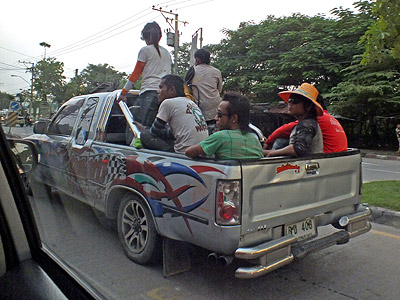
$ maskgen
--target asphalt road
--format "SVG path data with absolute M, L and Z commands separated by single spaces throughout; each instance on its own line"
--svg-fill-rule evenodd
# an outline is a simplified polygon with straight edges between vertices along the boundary
M 368 158 L 362 158 L 362 170 L 363 182 L 377 181 L 386 180 L 400 180 L 400 160 L 388 160 Z
M 260 278 L 248 280 L 241 280 L 234 277 L 234 270 L 240 266 L 240 262 L 235 262 L 226 267 L 207 265 L 205 259 L 206 253 L 198 250 L 193 252 L 193 260 L 192 269 L 182 274 L 164 278 L 161 265 L 143 266 L 133 263 L 125 256 L 118 240 L 116 231 L 101 225 L 90 207 L 66 196 L 53 193 L 50 198 L 39 195 L 34 199 L 30 198 L 37 223 L 44 245 L 58 256 L 84 280 L 103 293 L 107 299 L 150 299 L 155 300 L 198 299 L 227 299 L 231 300 L 254 299 L 347 299 L 399 299 L 400 289 L 398 282 L 400 275 L 400 263 L 398 251 L 400 244 L 400 229 L 377 224 L 373 224 L 372 230 L 368 233 L 353 239 L 346 245 L 334 246 L 313 254 Z M 399 179 L 397 162 L 374 159 L 363 159 L 363 175 L 364 181 L 376 180 Z M 28 135 L 31 128 L 12 128 L 12 134 Z M 331 232 L 333 228 L 329 226 L 318 233 L 321 235 Z
M 124 255 L 115 230 L 104 228 L 97 220 L 91 209 L 87 206 L 66 196 L 58 197 L 54 192 L 50 200 L 44 197 L 31 198 L 33 209 L 44 244 L 58 255 L 68 265 L 106 295 L 107 299 L 150 299 L 155 300 L 198 299 L 225 299 L 230 300 L 257 299 L 333 299 L 337 300 L 360 299 L 398 299 L 400 288 L 398 281 L 400 277 L 400 263 L 398 251 L 400 247 L 400 229 L 374 224 L 372 230 L 368 233 L 353 239 L 346 245 L 334 246 L 308 256 L 262 277 L 243 281 L 234 277 L 234 271 L 241 264 L 237 261 L 226 267 L 207 265 L 205 261 L 205 252 L 194 250 L 192 270 L 164 279 L 161 265 L 143 266 L 133 263 Z M 332 228 L 328 226 L 319 232 L 320 235 L 331 232 Z

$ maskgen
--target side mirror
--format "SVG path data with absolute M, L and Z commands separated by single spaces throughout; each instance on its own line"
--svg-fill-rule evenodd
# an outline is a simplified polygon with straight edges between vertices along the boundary
M 18 170 L 20 174 L 28 174 L 34 170 L 38 162 L 38 152 L 36 147 L 34 143 L 30 141 L 26 140 L 16 139 L 8 139 L 10 145 L 11 153 L 15 159 Z
M 49 122 L 44 120 L 40 120 L 36 121 L 33 128 L 33 132 L 37 134 L 45 134 L 47 131 L 47 127 Z

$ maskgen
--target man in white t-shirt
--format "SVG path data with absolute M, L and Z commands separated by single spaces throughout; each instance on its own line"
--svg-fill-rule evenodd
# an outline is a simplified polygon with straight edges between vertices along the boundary
M 144 147 L 157 150 L 168 151 L 174 151 L 178 153 L 184 153 L 189 146 L 196 144 L 208 137 L 208 131 L 205 119 L 199 107 L 192 101 L 185 97 L 184 90 L 184 82 L 179 76 L 173 75 L 166 75 L 161 80 L 159 88 L 159 100 L 160 106 L 156 117 L 150 129 L 145 128 L 142 124 L 136 123 L 141 131 L 141 141 Z
M 220 94 L 222 90 L 222 76 L 220 70 L 210 65 L 210 52 L 204 49 L 200 49 L 195 52 L 194 56 L 196 61 L 194 68 L 194 76 L 191 82 L 191 86 L 193 93 L 194 99 L 200 108 L 208 124 L 215 124 L 215 116 L 216 116 L 218 107 L 222 100 Z

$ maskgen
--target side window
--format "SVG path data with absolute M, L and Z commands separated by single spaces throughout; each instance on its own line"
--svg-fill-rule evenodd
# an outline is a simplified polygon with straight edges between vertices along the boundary
M 70 135 L 72 131 L 74 125 L 77 118 L 78 113 L 84 101 L 84 97 L 80 99 L 74 99 L 69 101 L 62 109 L 55 118 L 50 124 L 48 130 L 48 134 L 61 135 Z
M 87 100 L 86 105 L 84 109 L 80 120 L 79 123 L 76 136 L 76 143 L 82 145 L 86 142 L 92 121 L 93 117 L 99 98 L 97 97 L 92 97 Z

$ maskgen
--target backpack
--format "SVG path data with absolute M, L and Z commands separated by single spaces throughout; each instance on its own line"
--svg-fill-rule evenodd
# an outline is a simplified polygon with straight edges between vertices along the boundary
M 192 81 L 194 77 L 195 73 L 194 66 L 191 66 L 187 72 L 184 78 L 184 91 L 187 98 L 193 101 L 194 101 L 194 97 L 192 87 Z

